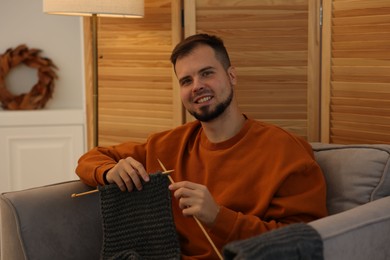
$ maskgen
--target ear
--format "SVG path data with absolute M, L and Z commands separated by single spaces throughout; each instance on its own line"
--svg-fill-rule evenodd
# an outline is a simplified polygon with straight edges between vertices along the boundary
M 227 73 L 229 77 L 229 79 L 232 85 L 235 86 L 237 83 L 237 79 L 235 67 L 231 66 L 230 66 L 227 71 Z

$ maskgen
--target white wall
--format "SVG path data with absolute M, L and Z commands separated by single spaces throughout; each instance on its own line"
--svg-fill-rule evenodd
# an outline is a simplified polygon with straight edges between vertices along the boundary
M 0 109 L 0 192 L 22 189 L 64 181 L 77 178 L 74 170 L 78 159 L 85 151 L 85 87 L 84 79 L 82 18 L 74 16 L 65 16 L 44 14 L 42 10 L 42 0 L 0 0 L 0 55 L 10 48 L 14 49 L 21 44 L 26 44 L 28 48 L 41 49 L 40 55 L 51 59 L 58 68 L 58 80 L 56 80 L 53 96 L 42 110 L 24 111 L 9 111 Z M 24 65 L 20 65 L 11 70 L 6 79 L 7 88 L 14 94 L 27 93 L 38 80 L 37 70 Z
M 9 48 L 15 48 L 21 44 L 26 44 L 28 48 L 33 48 L 42 49 L 41 56 L 49 58 L 57 65 L 58 69 L 57 73 L 59 77 L 55 84 L 55 88 L 52 99 L 46 105 L 46 109 L 84 109 L 84 75 L 83 54 L 82 31 L 82 18 L 73 16 L 65 16 L 44 14 L 42 10 L 42 0 L 0 0 L 0 54 L 2 54 Z M 31 88 L 37 81 L 37 70 L 23 65 L 12 69 L 6 78 L 6 83 L 7 87 L 12 93 L 17 94 L 29 92 Z

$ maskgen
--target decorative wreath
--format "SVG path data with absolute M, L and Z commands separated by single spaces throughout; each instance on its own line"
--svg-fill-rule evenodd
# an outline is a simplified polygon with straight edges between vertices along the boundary
M 44 108 L 47 102 L 52 96 L 55 86 L 54 81 L 58 78 L 57 75 L 53 69 L 58 69 L 50 59 L 44 57 L 40 57 L 41 50 L 37 49 L 28 49 L 26 45 L 19 45 L 16 49 L 9 48 L 4 54 L 0 55 L 0 99 L 1 105 L 4 109 L 15 110 L 28 110 Z M 27 66 L 38 70 L 38 81 L 31 89 L 29 93 L 24 93 L 17 95 L 12 94 L 7 88 L 5 83 L 5 79 L 10 70 L 22 63 Z

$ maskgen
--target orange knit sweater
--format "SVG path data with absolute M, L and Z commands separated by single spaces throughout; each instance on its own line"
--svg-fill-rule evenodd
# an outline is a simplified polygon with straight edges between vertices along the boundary
M 104 184 L 103 173 L 115 165 L 119 159 L 131 156 L 142 163 L 148 172 L 152 173 L 161 170 L 157 158 L 163 162 L 166 168 L 176 170 L 171 175 L 175 182 L 186 180 L 206 185 L 216 201 L 221 207 L 214 225 L 207 228 L 209 235 L 219 249 L 231 241 L 248 238 L 290 223 L 307 222 L 326 216 L 326 190 L 325 181 L 319 166 L 315 161 L 310 145 L 303 140 L 275 126 L 248 119 L 240 132 L 229 140 L 219 143 L 212 143 L 208 141 L 198 120 L 169 131 L 152 135 L 145 144 L 127 143 L 107 148 L 95 148 L 81 157 L 76 172 L 84 182 L 92 186 Z M 175 224 L 179 235 L 183 259 L 216 259 L 215 253 L 193 218 L 183 216 L 176 200 L 172 198 L 172 205 Z

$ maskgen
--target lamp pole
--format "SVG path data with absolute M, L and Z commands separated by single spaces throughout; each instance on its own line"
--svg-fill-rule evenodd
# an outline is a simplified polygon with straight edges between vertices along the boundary
M 92 131 L 93 139 L 92 137 L 93 146 L 98 146 L 99 141 L 98 98 L 98 39 L 97 16 L 124 17 L 128 17 L 139 18 L 144 16 L 144 0 L 114 0 L 116 1 L 108 0 L 69 0 L 65 1 L 61 0 L 43 0 L 43 11 L 50 14 L 71 15 L 87 15 L 91 16 L 92 44 L 92 102 Z
M 93 66 L 92 70 L 93 90 L 93 143 L 94 147 L 98 146 L 99 140 L 99 133 L 98 110 L 98 100 L 99 102 L 98 95 L 98 51 L 97 18 L 97 14 L 92 14 L 91 18 L 92 26 L 92 56 L 93 62 L 92 60 Z

